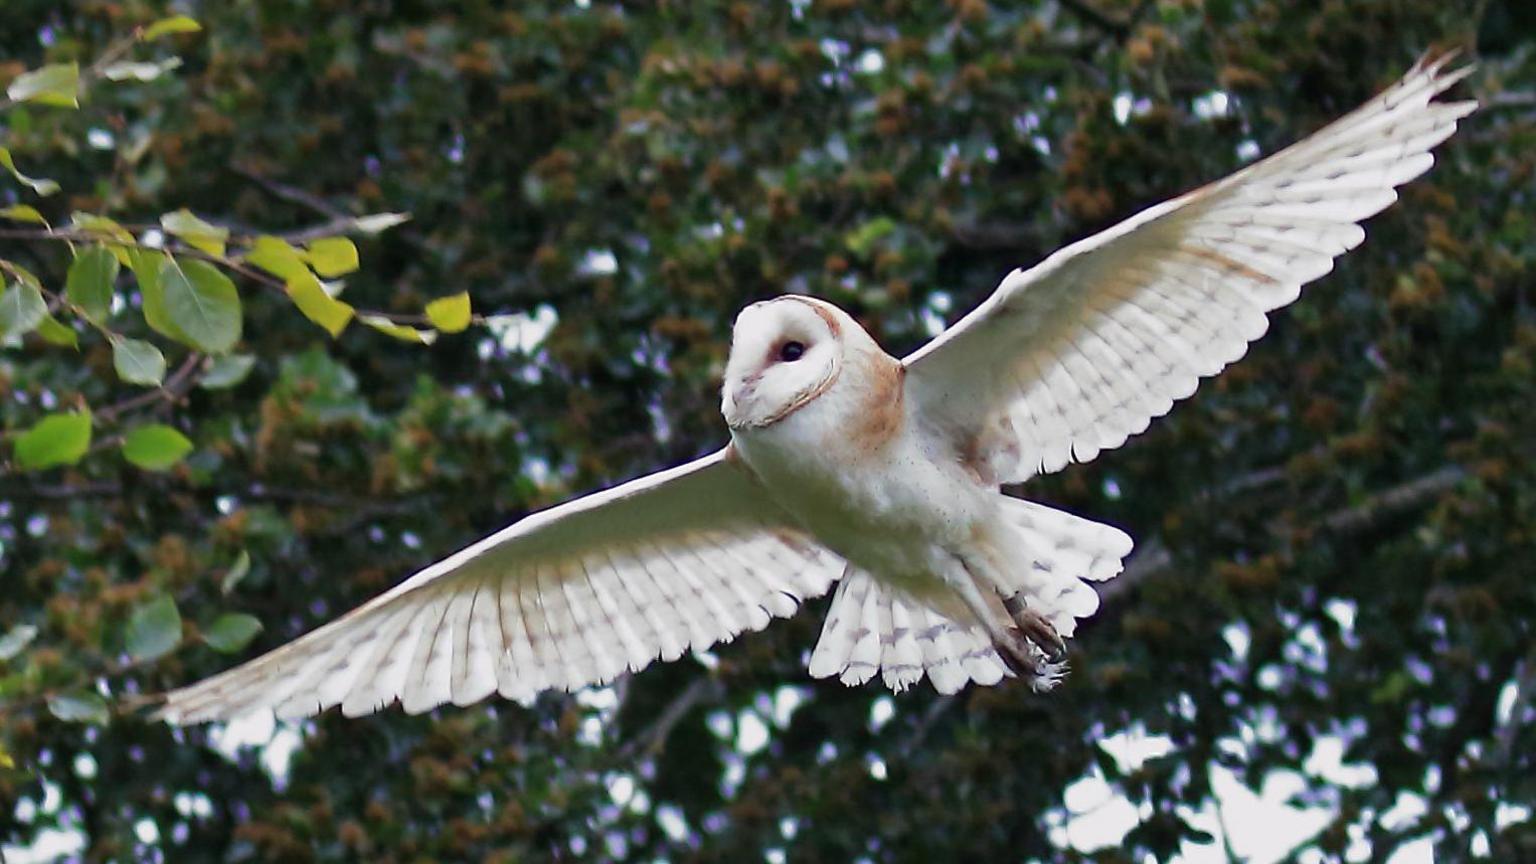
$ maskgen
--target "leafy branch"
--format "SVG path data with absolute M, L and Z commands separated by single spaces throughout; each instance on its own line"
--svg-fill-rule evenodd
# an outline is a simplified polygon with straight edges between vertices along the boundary
M 79 350 L 80 333 L 94 331 L 111 347 L 114 371 L 124 384 L 156 388 L 93 412 L 81 401 L 73 411 L 49 413 L 27 430 L 6 430 L 14 442 L 14 467 L 29 471 L 74 464 L 89 453 L 121 445 L 129 460 L 143 468 L 167 468 L 191 450 L 191 442 L 169 426 L 142 427 L 92 444 L 93 429 L 145 408 L 175 404 L 195 385 L 233 386 L 250 370 L 255 358 L 233 352 L 242 339 L 243 303 L 231 273 L 293 303 L 300 313 L 337 339 L 354 320 L 402 341 L 429 345 L 442 333 L 457 333 L 477 322 L 467 292 L 432 301 L 418 314 L 361 309 L 341 298 L 341 278 L 359 269 L 360 253 L 348 234 L 376 235 L 409 219 L 405 214 L 385 213 L 354 217 L 314 197 L 249 174 L 267 189 L 315 207 L 328 217 L 327 223 L 287 235 L 235 232 L 183 209 L 163 214 L 155 224 L 124 224 L 100 214 L 72 212 L 67 225 L 54 225 L 39 208 L 19 202 L 0 209 L 0 217 L 18 226 L 0 229 L 0 239 L 67 245 L 72 257 L 63 288 L 52 288 L 20 263 L 0 256 L 0 343 L 15 345 L 31 337 L 53 346 Z M 82 93 L 98 80 L 151 82 L 181 65 L 175 55 L 154 61 L 129 59 L 134 47 L 172 35 L 199 32 L 202 27 L 193 19 L 178 15 L 142 26 L 113 42 L 83 71 L 78 62 L 50 63 L 16 76 L 6 88 L 0 111 L 23 104 L 78 110 Z M 128 335 L 120 320 L 130 307 L 117 292 L 123 269 L 132 273 L 144 325 L 156 336 L 191 350 L 170 378 L 163 343 Z M 57 181 L 23 174 L 10 150 L 0 146 L 0 166 L 40 198 L 62 190 Z
M 130 226 L 88 214 L 76 214 L 77 228 L 0 228 L 0 238 L 44 242 L 98 244 L 111 251 L 188 258 L 219 266 L 259 284 L 282 296 L 292 298 L 295 291 L 308 291 L 310 282 L 336 302 L 320 307 L 300 305 L 300 311 L 328 330 L 338 326 L 333 316 L 352 317 L 403 341 L 430 344 L 436 332 L 425 330 L 407 335 L 396 327 L 435 327 L 443 332 L 457 332 L 483 320 L 468 312 L 468 295 L 447 298 L 460 306 L 458 311 L 429 304 L 427 311 L 417 314 L 361 309 L 339 300 L 317 275 L 338 276 L 355 271 L 358 255 L 355 245 L 346 238 L 310 229 L 293 234 L 232 238 L 226 230 L 198 220 L 203 227 L 178 232 L 195 240 L 146 242 L 131 231 L 158 232 L 168 230 L 162 226 Z M 350 227 L 366 231 L 380 230 L 368 218 L 392 220 L 396 214 L 382 214 L 376 217 L 348 218 L 316 227 L 333 231 Z M 246 248 L 243 254 L 229 255 L 193 243 L 199 238 L 217 238 L 221 244 L 232 239 Z M 171 222 L 198 218 L 185 211 L 165 216 Z M 307 249 L 292 245 L 293 238 L 308 238 Z M 11 270 L 17 265 L 0 258 L 0 269 Z M 299 271 L 300 264 L 312 271 L 307 276 Z M 321 307 L 330 315 L 316 313 Z

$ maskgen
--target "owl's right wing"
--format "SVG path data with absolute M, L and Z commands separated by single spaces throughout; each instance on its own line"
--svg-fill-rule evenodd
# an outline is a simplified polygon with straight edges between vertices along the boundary
M 178 724 L 223 719 L 266 707 L 283 716 L 307 716 L 339 704 L 347 716 L 371 713 L 398 700 L 412 714 L 446 703 L 470 704 L 494 693 L 526 701 L 547 688 L 571 690 L 641 669 L 658 657 L 669 660 L 794 613 L 801 601 L 824 593 L 841 573 L 843 562 L 794 525 L 727 448 L 706 457 L 532 515 L 409 578 L 392 590 L 287 645 L 207 680 L 168 693 L 157 715 Z

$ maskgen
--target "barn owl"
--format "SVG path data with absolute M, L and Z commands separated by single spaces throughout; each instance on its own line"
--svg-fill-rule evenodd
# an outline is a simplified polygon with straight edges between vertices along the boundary
M 158 714 L 174 722 L 198 722 L 270 707 L 281 716 L 307 716 L 337 705 L 350 717 L 400 702 L 407 713 L 499 695 L 525 701 L 548 689 L 580 689 L 763 627 L 837 585 L 808 671 L 855 685 L 877 676 L 897 692 L 926 677 L 943 694 L 1016 676 L 1043 690 L 1058 680 L 1074 625 L 1099 605 L 1092 583 L 1118 574 L 1133 542 L 1116 528 L 1001 493 L 1000 488 L 1119 446 L 1246 351 L 1267 330 L 1267 313 L 1290 302 L 1365 236 L 1358 223 L 1394 202 L 1397 188 L 1432 166 L 1431 151 L 1476 104 L 1434 100 L 1470 70 L 1448 71 L 1442 59 L 1420 61 L 1402 80 L 1357 110 L 1295 145 L 1009 274 L 989 298 L 920 350 L 899 360 L 886 353 L 851 316 L 827 301 L 792 295 L 750 305 L 736 318 L 721 396 L 730 443 L 703 458 L 534 514 L 430 567 L 343 617 L 230 671 L 167 694 Z

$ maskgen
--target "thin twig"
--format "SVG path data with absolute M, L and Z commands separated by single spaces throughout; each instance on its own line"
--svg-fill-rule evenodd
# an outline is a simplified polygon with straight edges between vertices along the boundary
M 231 165 L 230 169 L 235 173 L 252 181 L 277 198 L 309 208 L 335 222 L 352 219 L 346 212 L 322 198 L 307 191 L 270 178 L 250 167 L 241 165 Z
M 109 662 L 69 684 L 53 686 L 10 701 L 0 702 L 0 720 L 8 720 L 19 712 L 34 710 L 55 697 L 87 689 L 91 681 L 101 678 L 114 678 L 164 660 L 187 645 L 187 640 L 181 640 L 176 647 L 166 654 L 145 658 L 130 658 Z M 135 710 L 141 700 L 129 694 L 117 697 L 114 701 L 123 710 Z
M 904 756 L 916 751 L 926 739 L 938 719 L 952 707 L 958 700 L 958 696 L 954 694 L 947 694 L 934 700 L 927 709 L 910 735 L 899 748 L 898 752 Z
M 328 221 L 311 227 L 276 235 L 291 242 L 304 242 L 338 233 L 343 233 L 356 230 L 357 218 L 351 215 L 343 208 L 311 192 L 273 179 L 246 165 L 232 165 L 231 170 L 255 183 L 268 193 L 281 200 L 301 205 L 325 217 Z M 403 230 L 394 234 L 417 248 L 431 250 L 430 246 L 418 232 Z
M 668 705 L 651 725 L 622 745 L 614 756 L 614 762 L 621 764 L 627 763 L 638 756 L 649 756 L 661 751 L 674 727 L 702 700 L 719 692 L 720 684 L 713 676 L 705 675 L 697 678 Z
M 159 403 L 174 404 L 185 396 L 201 377 L 204 370 L 204 355 L 193 351 L 160 387 L 93 411 L 93 416 L 99 422 L 110 423 L 125 413 Z
M 286 282 L 236 259 L 219 256 L 179 243 L 168 243 L 162 246 L 149 246 L 136 239 L 131 241 L 104 235 L 98 232 L 67 228 L 46 229 L 0 228 L 0 239 L 47 240 L 66 242 L 98 242 L 113 246 L 158 252 L 165 252 L 218 265 L 246 277 L 279 295 L 287 297 Z M 358 308 L 354 308 L 355 314 L 361 316 L 375 316 L 397 324 L 416 326 L 431 326 L 430 320 L 423 314 L 408 314 Z

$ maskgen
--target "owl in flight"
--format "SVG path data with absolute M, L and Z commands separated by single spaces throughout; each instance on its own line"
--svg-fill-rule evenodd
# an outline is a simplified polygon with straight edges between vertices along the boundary
M 427 569 L 334 622 L 223 674 L 167 694 L 158 714 L 174 722 L 200 722 L 270 707 L 281 716 L 306 716 L 339 704 L 347 716 L 371 713 L 398 700 L 410 714 L 499 695 L 526 702 L 545 689 L 575 690 L 760 628 L 837 585 L 809 673 L 857 685 L 878 674 L 897 692 L 926 677 L 943 694 L 1017 675 L 1041 690 L 1058 681 L 1076 621 L 1095 612 L 1099 597 L 1088 583 L 1117 575 L 1133 543 L 1121 530 L 1001 493 L 1000 484 L 1021 482 L 1117 447 L 1242 354 L 1267 329 L 1266 313 L 1289 303 L 1365 237 L 1359 222 L 1396 201 L 1395 189 L 1432 166 L 1431 148 L 1448 138 L 1476 103 L 1432 101 L 1471 70 L 1447 71 L 1444 58 L 1421 60 L 1403 79 L 1362 107 L 1295 145 L 1009 274 L 986 301 L 917 352 L 901 360 L 888 355 L 848 313 L 825 301 L 792 295 L 750 305 L 736 318 L 721 396 L 730 442 L 712 455 L 528 516 Z

